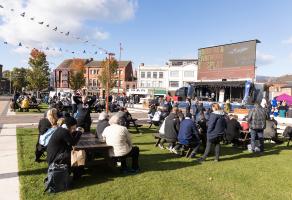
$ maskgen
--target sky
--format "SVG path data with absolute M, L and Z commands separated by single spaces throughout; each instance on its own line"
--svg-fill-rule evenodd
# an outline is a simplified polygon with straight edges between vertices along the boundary
M 174 0 L 64 0 L 52 0 L 48 1 L 38 0 L 0 0 L 0 27 L 0 62 L 6 70 L 15 67 L 27 67 L 30 49 L 37 48 L 42 50 L 47 54 L 47 58 L 52 69 L 59 65 L 64 59 L 73 58 L 93 58 L 100 61 L 106 57 L 105 51 L 116 53 L 116 58 L 119 59 L 119 46 L 121 42 L 123 49 L 121 55 L 121 60 L 131 60 L 136 68 L 141 63 L 148 65 L 164 65 L 169 59 L 178 58 L 198 58 L 198 48 L 235 42 L 257 39 L 261 41 L 257 46 L 257 75 L 279 76 L 286 74 L 292 74 L 292 1 L 288 0 Z M 57 26 L 57 31 L 52 30 Z M 68 37 L 64 34 L 69 32 Z

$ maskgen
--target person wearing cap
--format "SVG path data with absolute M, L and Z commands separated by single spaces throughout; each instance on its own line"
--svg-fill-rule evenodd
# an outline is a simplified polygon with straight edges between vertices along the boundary
M 59 126 L 53 135 L 52 135 L 47 147 L 47 161 L 49 165 L 53 163 L 63 164 L 67 164 L 70 168 L 71 164 L 71 154 L 72 146 L 76 145 L 80 138 L 82 133 L 82 131 L 76 131 L 76 127 L 77 123 L 76 119 L 72 117 L 66 117 L 65 120 L 65 124 L 60 127 Z
M 109 122 L 109 117 L 107 113 L 105 112 L 101 112 L 103 113 L 100 113 L 97 124 L 96 129 L 96 137 L 101 140 L 104 138 L 102 138 L 102 134 L 104 130 L 104 129 L 110 125 Z

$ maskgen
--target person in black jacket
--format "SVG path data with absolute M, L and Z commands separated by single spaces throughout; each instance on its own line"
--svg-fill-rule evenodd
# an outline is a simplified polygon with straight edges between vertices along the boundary
M 210 115 L 209 122 L 208 120 L 207 139 L 207 143 L 205 151 L 202 157 L 196 161 L 200 162 L 204 161 L 207 157 L 211 149 L 212 144 L 216 145 L 215 146 L 215 161 L 219 162 L 220 148 L 220 141 L 221 141 L 225 131 L 226 127 L 226 122 L 225 118 L 224 113 L 221 109 L 219 104 L 218 103 L 214 103 L 213 105 L 212 103 L 212 108 L 213 112 Z
M 227 144 L 232 143 L 235 145 L 239 144 L 238 143 L 238 140 L 240 136 L 241 125 L 240 124 L 238 121 L 238 116 L 236 115 L 230 115 L 230 120 L 227 121 L 227 125 L 225 137 L 225 141 Z
M 91 122 L 91 118 L 90 114 L 91 112 L 91 108 L 92 104 L 96 101 L 96 97 L 92 97 L 91 100 L 88 100 L 87 96 L 82 96 L 82 100 L 81 100 L 76 96 L 73 97 L 73 98 L 77 105 L 77 112 L 76 112 L 74 117 L 76 118 L 77 122 L 77 126 L 80 127 L 84 128 L 85 133 L 86 132 L 90 132 Z
M 207 140 L 207 121 L 206 119 L 203 111 L 202 111 L 198 114 L 200 115 L 198 120 L 197 123 L 199 132 L 199 136 L 202 142 L 202 146 L 203 146 L 205 150 L 206 146 Z
M 71 152 L 73 148 L 72 147 L 76 145 L 78 142 L 82 134 L 82 131 L 76 131 L 76 126 L 77 122 L 75 118 L 71 117 L 66 117 L 65 120 L 65 124 L 61 126 L 63 127 L 58 127 L 54 134 L 52 135 L 47 147 L 47 160 L 49 167 L 52 163 L 65 164 L 69 167 L 69 169 L 73 171 L 73 177 L 74 179 L 81 175 L 80 173 L 80 169 L 71 169 Z
M 159 145 L 160 148 L 163 148 L 163 144 L 166 142 L 170 143 L 169 147 L 168 148 L 171 152 L 175 146 L 177 139 L 178 134 L 180 127 L 180 123 L 179 119 L 177 115 L 178 111 L 178 108 L 173 108 L 172 111 L 165 120 L 164 134 L 160 135 L 162 139 L 160 144 Z

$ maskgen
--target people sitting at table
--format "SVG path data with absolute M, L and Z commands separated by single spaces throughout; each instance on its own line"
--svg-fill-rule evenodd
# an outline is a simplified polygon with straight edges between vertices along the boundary
M 151 104 L 153 105 L 150 105 L 148 113 L 148 119 L 151 121 L 154 116 L 156 111 L 156 107 L 155 104 Z
M 164 148 L 164 143 L 169 143 L 169 146 L 166 148 L 170 151 L 172 151 L 175 146 L 176 142 L 177 142 L 177 138 L 180 126 L 180 122 L 178 116 L 177 117 L 178 110 L 179 109 L 175 107 L 171 110 L 173 111 L 165 118 L 164 134 L 160 134 L 161 140 L 161 141 L 158 146 L 162 149 Z
M 122 172 L 126 172 L 129 171 L 127 165 L 126 158 L 131 156 L 132 160 L 132 169 L 129 170 L 132 172 L 138 172 L 139 170 L 139 164 L 138 160 L 139 156 L 139 148 L 132 145 L 131 136 L 127 128 L 121 125 L 121 118 L 117 115 L 115 115 L 110 118 L 109 122 L 110 126 L 106 127 L 103 132 L 102 135 L 105 140 L 107 145 L 112 146 L 113 148 L 110 152 L 110 156 L 114 157 L 115 158 L 120 159 Z
M 158 107 L 157 110 L 154 115 L 152 119 L 152 123 L 156 126 L 158 126 L 162 123 L 161 122 L 162 108 L 160 107 Z
M 266 120 L 266 126 L 264 130 L 264 137 L 265 139 L 269 139 L 274 143 L 282 143 L 278 140 L 277 125 L 278 124 L 277 122 L 274 118 L 273 115 L 271 118 Z
M 241 126 L 239 122 L 238 121 L 238 116 L 236 115 L 230 115 L 229 118 L 229 120 L 227 120 L 225 136 L 225 143 L 228 144 L 233 143 L 234 146 L 238 145 L 238 139 L 240 138 L 240 134 Z
M 57 128 L 55 132 L 51 137 L 47 147 L 47 161 L 49 166 L 53 163 L 62 164 L 66 164 L 70 169 L 73 173 L 73 179 L 77 179 L 81 175 L 80 173 L 80 169 L 72 168 L 71 167 L 71 152 L 73 148 L 78 142 L 83 132 L 82 130 L 80 131 L 76 131 L 77 120 L 75 118 L 71 117 L 66 117 L 65 120 L 65 124 L 62 126 Z
M 128 117 L 127 116 L 126 109 L 124 107 L 120 107 L 120 110 L 114 115 L 117 116 L 120 120 L 120 125 L 125 126 L 127 126 Z
M 43 155 L 46 150 L 47 149 L 43 146 L 39 144 L 39 140 L 40 136 L 47 132 L 50 128 L 57 126 L 58 117 L 57 116 L 57 110 L 54 108 L 47 110 L 47 114 L 45 118 L 40 119 L 38 126 L 38 132 L 39 130 L 38 138 L 36 146 L 35 155 L 35 160 L 36 162 L 40 162 L 40 159 L 42 155 Z
M 29 112 L 29 104 L 30 106 L 28 97 L 24 97 L 24 98 L 21 102 L 21 110 L 25 112 Z
M 77 122 L 77 126 L 80 127 L 84 128 L 85 133 L 86 132 L 90 132 L 91 123 L 92 123 L 90 114 L 91 112 L 91 108 L 92 104 L 96 101 L 96 99 L 94 95 L 89 101 L 87 96 L 82 96 L 81 100 L 76 96 L 73 97 L 73 98 L 76 103 L 77 107 L 77 111 L 74 116 L 76 118 Z
M 207 143 L 205 151 L 202 157 L 196 161 L 200 162 L 204 161 L 207 157 L 211 149 L 212 144 L 215 145 L 215 161 L 217 162 L 219 161 L 220 151 L 220 143 L 224 134 L 226 127 L 226 122 L 225 118 L 224 113 L 219 104 L 218 103 L 214 103 L 213 105 L 212 103 L 212 112 L 208 121 L 207 138 Z
M 96 129 L 96 137 L 101 140 L 103 140 L 102 134 L 105 128 L 109 126 L 110 125 L 109 122 L 109 117 L 107 113 L 105 112 L 101 112 L 103 113 L 100 113 L 97 124 Z
M 178 136 L 178 143 L 174 148 L 173 152 L 177 154 L 178 154 L 178 151 L 184 152 L 184 148 L 189 148 L 193 149 L 189 156 L 190 158 L 194 158 L 200 146 L 200 142 L 199 133 L 195 123 L 192 120 L 192 116 L 190 112 L 187 112 L 186 115 L 185 119 L 181 121 Z

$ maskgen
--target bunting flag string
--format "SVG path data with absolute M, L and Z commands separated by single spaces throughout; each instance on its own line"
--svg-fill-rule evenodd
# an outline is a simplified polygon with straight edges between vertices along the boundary
M 69 37 L 77 40 L 83 43 L 99 49 L 102 49 L 88 39 L 83 39 L 79 36 L 77 36 L 71 33 L 71 31 L 60 31 L 60 27 L 58 26 L 52 26 L 44 21 L 40 19 L 39 19 L 35 16 L 29 16 L 29 13 L 25 12 L 15 12 L 16 16 L 23 17 L 21 18 L 26 18 L 32 22 L 34 22 L 40 25 L 44 25 L 48 28 L 51 27 L 55 27 L 52 29 L 51 30 L 61 34 L 69 38 Z M 47 47 L 43 48 L 39 48 L 45 51 L 54 51 L 64 54 L 62 53 L 81 54 L 90 54 L 97 55 L 99 51 L 93 51 L 93 52 L 85 50 L 78 51 L 74 50 L 65 49 L 59 48 L 54 48 Z M 15 46 L 17 46 L 20 48 L 32 49 L 34 48 L 23 44 L 22 42 L 18 42 Z M 7 5 L 0 5 L 0 9 L 10 9 L 5 6 Z M 4 45 L 8 45 L 8 41 L 4 41 Z M 9 10 L 12 12 L 16 11 L 12 8 Z
M 83 43 L 88 43 L 88 44 L 92 43 L 92 47 L 93 46 L 95 46 L 95 44 L 93 44 L 94 43 L 88 40 L 83 39 L 82 40 L 80 36 L 76 36 L 73 34 L 71 33 L 70 35 L 70 31 L 61 31 L 58 33 L 65 35 L 65 36 L 69 36 L 74 39 L 81 41 Z M 38 18 L 36 17 L 30 17 L 29 19 L 32 21 L 37 21 L 37 23 L 41 25 L 45 24 L 45 22 L 41 20 L 34 20 Z M 20 16 L 24 18 L 28 17 L 28 14 L 26 12 L 22 12 L 21 11 Z M 58 28 L 58 26 L 55 26 L 54 30 L 53 28 L 52 30 L 57 32 Z M 7 6 L 0 5 L 0 8 L 3 9 Z M 46 27 L 49 28 L 50 26 L 50 24 L 46 24 Z M 11 7 L 10 11 L 14 12 L 14 9 L 12 8 Z
M 46 52 L 47 51 L 51 51 L 58 52 L 62 54 L 63 54 L 63 52 L 74 54 L 74 55 L 78 54 L 97 55 L 98 53 L 98 51 L 94 51 L 94 52 L 84 50 L 80 51 L 65 49 L 53 47 L 52 48 L 48 46 L 44 48 L 43 47 L 39 48 L 35 48 L 37 49 L 38 49 L 42 50 Z M 19 47 L 20 48 L 21 48 L 32 49 L 30 50 L 34 49 L 34 47 L 31 47 L 27 45 L 25 45 L 21 42 L 18 42 L 17 45 L 13 45 Z M 8 42 L 6 41 L 3 42 L 4 45 L 8 45 Z M 100 50 L 100 54 L 102 53 Z M 12 45 L 14 44 L 10 44 Z

